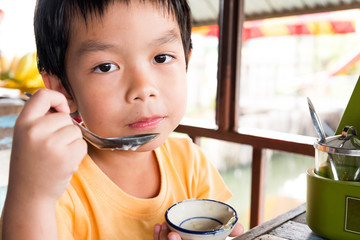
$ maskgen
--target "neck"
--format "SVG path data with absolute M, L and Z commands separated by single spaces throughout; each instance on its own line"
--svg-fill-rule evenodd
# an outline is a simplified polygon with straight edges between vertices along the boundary
M 113 150 L 115 151 L 107 150 L 100 150 L 92 146 L 88 146 L 88 153 L 95 163 L 100 166 L 101 165 L 113 166 L 127 164 L 135 164 L 135 165 L 144 163 L 145 161 L 150 160 L 152 159 L 154 152 L 155 151 L 146 151 L 142 152 L 129 150 L 125 151 L 126 150 Z
M 127 151 L 110 151 L 94 149 L 89 147 L 88 151 L 90 156 L 97 165 L 117 186 L 130 195 L 141 198 L 148 198 L 155 197 L 160 191 L 161 174 L 154 150 L 142 152 L 135 152 L 131 150 Z

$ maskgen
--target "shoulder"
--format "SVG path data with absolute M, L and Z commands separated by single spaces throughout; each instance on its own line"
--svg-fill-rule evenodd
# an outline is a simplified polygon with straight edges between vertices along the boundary
M 158 153 L 158 157 L 169 164 L 174 165 L 178 169 L 183 169 L 181 168 L 189 169 L 189 167 L 193 169 L 197 167 L 194 166 L 206 164 L 207 162 L 205 155 L 198 145 L 197 145 L 188 137 L 170 136 L 159 149 Z

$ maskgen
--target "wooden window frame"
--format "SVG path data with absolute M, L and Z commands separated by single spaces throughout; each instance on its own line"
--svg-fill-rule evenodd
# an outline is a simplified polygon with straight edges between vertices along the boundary
M 314 156 L 314 149 L 311 140 L 305 141 L 300 135 L 288 135 L 274 134 L 265 136 L 261 135 L 240 133 L 237 131 L 239 94 L 241 52 L 242 36 L 242 28 L 244 21 L 244 0 L 220 0 L 219 30 L 219 47 L 218 70 L 218 84 L 216 102 L 216 121 L 218 128 L 213 129 L 184 125 L 179 125 L 176 130 L 177 132 L 186 133 L 193 139 L 195 143 L 199 143 L 200 137 L 211 138 L 251 146 L 253 150 L 252 159 L 251 201 L 250 226 L 252 228 L 262 223 L 263 219 L 263 215 L 265 188 L 265 173 L 266 169 L 265 160 L 262 153 L 264 149 L 269 149 L 310 156 Z

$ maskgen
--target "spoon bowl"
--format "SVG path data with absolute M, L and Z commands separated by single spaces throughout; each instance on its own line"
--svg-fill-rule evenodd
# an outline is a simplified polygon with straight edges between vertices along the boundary
M 95 134 L 84 127 L 82 123 L 78 123 L 75 119 L 72 118 L 73 123 L 79 127 L 82 132 L 84 139 L 88 142 L 94 146 L 99 149 L 106 150 L 128 150 L 130 149 L 135 151 L 137 148 L 154 139 L 159 135 L 158 133 L 152 134 L 143 134 L 120 137 L 107 138 L 103 138 Z

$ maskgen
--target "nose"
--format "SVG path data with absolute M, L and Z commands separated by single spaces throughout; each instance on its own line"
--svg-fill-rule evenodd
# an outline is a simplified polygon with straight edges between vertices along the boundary
M 136 68 L 129 72 L 128 77 L 129 75 L 129 87 L 126 94 L 126 98 L 128 102 L 143 102 L 151 99 L 155 99 L 159 94 L 158 88 L 156 84 L 156 80 L 154 78 L 151 74 L 152 73 L 147 72 L 142 69 Z

